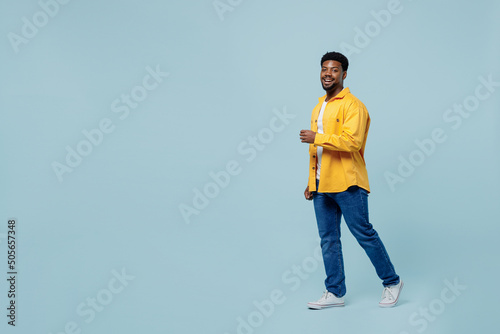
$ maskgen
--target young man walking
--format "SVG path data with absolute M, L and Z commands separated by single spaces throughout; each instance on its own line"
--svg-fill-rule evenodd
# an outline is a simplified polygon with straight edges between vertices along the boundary
M 346 291 L 343 259 L 340 236 L 340 226 L 342 214 L 349 229 L 370 259 L 383 283 L 384 288 L 379 306 L 384 307 L 396 306 L 403 283 L 397 275 L 381 240 L 369 221 L 368 214 L 368 194 L 370 190 L 364 156 L 364 151 L 370 123 L 370 117 L 363 103 L 351 94 L 348 87 L 344 88 L 344 81 L 347 75 L 348 61 L 345 56 L 337 52 L 329 52 L 322 57 L 320 79 L 326 93 L 312 111 L 311 130 L 300 130 L 301 142 L 309 144 L 310 159 L 308 184 L 304 193 L 306 200 L 313 200 L 314 207 L 321 243 L 322 252 L 326 274 L 326 290 L 319 300 L 307 303 L 310 309 L 319 309 L 336 306 L 344 306 L 344 296 Z

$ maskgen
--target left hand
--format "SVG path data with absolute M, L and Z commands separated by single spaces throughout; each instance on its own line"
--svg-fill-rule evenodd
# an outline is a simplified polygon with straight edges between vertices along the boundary
M 302 143 L 306 143 L 313 144 L 315 139 L 316 133 L 310 130 L 301 130 L 300 133 L 300 138 Z

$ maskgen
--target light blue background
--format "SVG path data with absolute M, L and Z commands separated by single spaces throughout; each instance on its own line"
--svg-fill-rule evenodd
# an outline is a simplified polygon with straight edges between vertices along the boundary
M 257 311 L 254 302 L 262 302 L 277 288 L 287 298 L 252 332 L 259 333 L 490 333 L 496 329 L 499 218 L 494 212 L 499 200 L 499 87 L 455 130 L 442 118 L 448 108 L 474 94 L 480 76 L 500 82 L 499 2 L 401 0 L 401 11 L 351 58 L 346 84 L 366 105 L 373 120 L 365 153 L 371 185 L 370 219 L 381 236 L 405 285 L 398 308 L 387 310 L 377 307 L 382 287 L 368 259 L 344 225 L 343 241 L 347 280 L 346 308 L 316 312 L 307 310 L 305 302 L 319 298 L 323 290 L 324 269 L 311 258 L 319 242 L 312 204 L 303 198 L 308 166 L 307 146 L 299 142 L 298 132 L 309 126 L 310 112 L 323 92 L 319 82 L 319 60 L 326 51 L 339 50 L 342 43 L 355 44 L 355 28 L 364 29 L 390 1 L 234 1 L 221 20 L 211 1 L 72 1 L 60 7 L 58 13 L 15 53 L 8 37 L 10 32 L 20 35 L 23 21 L 41 10 L 37 1 L 0 1 L 1 55 L 0 79 L 1 189 L 0 263 L 6 263 L 7 218 L 18 219 L 18 315 L 16 328 L 6 325 L 7 281 L 0 280 L 2 333 L 60 333 L 68 322 L 75 321 L 82 333 L 237 333 L 238 317 L 246 319 Z M 103 118 L 109 118 L 116 128 L 60 183 L 51 165 L 55 161 L 64 163 L 67 145 L 73 148 L 84 138 L 82 131 L 96 128 Z M 180 204 L 192 205 L 194 191 L 212 181 L 208 173 L 220 171 L 232 160 L 239 162 L 242 171 L 187 224 L 179 211 Z M 397 171 L 400 155 L 407 159 L 418 148 L 414 141 L 429 138 L 434 128 L 442 128 L 447 137 L 404 182 L 391 189 L 383 174 Z M 111 109 L 111 102 L 141 84 L 149 66 L 170 73 L 123 121 Z M 115 270 L 135 276 L 89 324 L 76 311 L 77 306 L 107 288 Z M 237 147 L 269 126 L 276 109 L 296 116 L 248 163 Z M 455 280 L 466 287 L 451 304 L 439 303 L 442 289 Z M 298 287 L 285 280 L 293 265 L 319 265 L 300 280 Z M 434 306 L 433 320 L 424 320 L 419 311 Z

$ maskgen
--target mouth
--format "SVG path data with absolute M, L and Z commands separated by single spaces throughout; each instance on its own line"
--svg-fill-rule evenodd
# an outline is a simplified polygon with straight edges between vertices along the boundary
M 325 78 L 324 77 L 323 82 L 325 85 L 329 85 L 333 83 L 333 79 L 329 78 Z

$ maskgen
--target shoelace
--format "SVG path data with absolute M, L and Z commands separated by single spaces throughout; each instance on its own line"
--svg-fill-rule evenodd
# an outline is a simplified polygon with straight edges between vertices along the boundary
M 325 291 L 323 295 L 321 296 L 320 300 L 326 300 L 328 297 L 329 291 Z
M 394 301 L 394 295 L 393 295 L 391 290 L 390 287 L 385 287 L 382 294 L 382 299 L 387 298 L 392 301 L 393 299 Z

